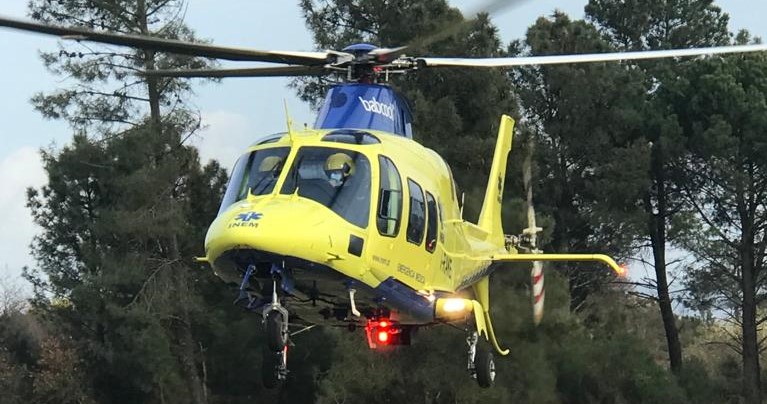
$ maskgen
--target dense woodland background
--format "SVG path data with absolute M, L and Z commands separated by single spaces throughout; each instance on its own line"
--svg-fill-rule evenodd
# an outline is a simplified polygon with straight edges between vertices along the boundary
M 28 206 L 42 231 L 30 248 L 38 263 L 24 272 L 36 293 L 29 302 L 9 284 L 0 293 L 0 403 L 244 403 L 259 402 L 378 403 L 760 403 L 764 332 L 767 226 L 767 54 L 631 63 L 611 63 L 498 70 L 427 70 L 392 81 L 412 103 L 418 140 L 446 156 L 466 197 L 466 218 L 475 218 L 487 176 L 499 114 L 510 113 L 521 123 L 509 169 L 519 174 L 528 145 L 535 144 L 535 197 L 548 251 L 601 251 L 655 270 L 653 279 L 617 279 L 593 265 L 550 265 L 547 274 L 547 313 L 540 327 L 531 325 L 528 267 L 496 273 L 491 281 L 496 330 L 512 349 L 511 357 L 497 360 L 499 373 L 495 388 L 482 391 L 465 373 L 464 334 L 448 326 L 420 331 L 413 346 L 384 353 L 368 351 L 362 334 L 322 327 L 296 337 L 286 386 L 269 392 L 260 386 L 262 336 L 259 318 L 233 307 L 234 291 L 190 259 L 201 250 L 206 227 L 216 212 L 228 174 L 215 161 L 202 166 L 196 150 L 185 142 L 199 127 L 199 115 L 185 103 L 193 96 L 189 81 L 138 78 L 127 73 L 148 68 L 201 67 L 210 61 L 97 46 L 92 53 L 65 51 L 42 55 L 52 73 L 72 77 L 77 85 L 32 97 L 43 117 L 71 122 L 74 138 L 65 148 L 42 150 L 48 185 L 28 191 Z M 339 49 L 350 43 L 366 41 L 389 47 L 410 43 L 448 25 L 459 29 L 408 53 L 453 56 L 537 55 L 718 45 L 754 42 L 747 32 L 732 33 L 727 14 L 707 0 L 591 0 L 582 21 L 560 14 L 540 17 L 523 40 L 504 45 L 487 15 L 469 22 L 444 0 L 302 0 L 301 4 L 318 48 Z M 30 0 L 30 16 L 39 21 L 194 40 L 194 31 L 181 20 L 182 0 Z M 521 175 L 509 175 L 503 228 L 517 234 L 524 226 Z M 307 101 L 316 103 L 326 82 L 298 79 L 292 85 Z

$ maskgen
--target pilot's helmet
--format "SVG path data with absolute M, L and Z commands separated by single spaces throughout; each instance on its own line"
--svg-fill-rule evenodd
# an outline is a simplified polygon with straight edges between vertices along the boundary
M 268 156 L 263 159 L 259 165 L 258 170 L 259 172 L 263 173 L 267 172 L 278 171 L 284 160 L 282 157 L 276 156 Z
M 348 176 L 354 175 L 354 163 L 351 157 L 344 153 L 339 152 L 332 155 L 327 158 L 324 168 L 332 186 L 340 186 Z

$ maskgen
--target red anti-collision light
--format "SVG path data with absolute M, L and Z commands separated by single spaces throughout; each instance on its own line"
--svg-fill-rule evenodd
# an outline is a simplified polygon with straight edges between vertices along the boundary
M 388 342 L 389 338 L 389 336 L 388 332 L 384 331 L 379 331 L 377 335 L 378 336 L 378 340 L 379 342 L 384 344 Z
M 379 327 L 384 328 L 388 327 L 389 325 L 390 324 L 386 321 L 380 321 L 379 323 Z

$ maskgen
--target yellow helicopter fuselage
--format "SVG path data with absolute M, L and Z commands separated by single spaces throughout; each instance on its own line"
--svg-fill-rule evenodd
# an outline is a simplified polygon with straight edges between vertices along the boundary
M 432 304 L 436 296 L 454 294 L 480 279 L 491 264 L 487 257 L 508 253 L 503 243 L 502 231 L 491 240 L 487 231 L 462 219 L 455 186 L 449 167 L 437 153 L 408 138 L 376 131 L 307 130 L 278 136 L 249 148 L 235 167 L 227 195 L 236 189 L 238 196 L 225 200 L 219 215 L 211 225 L 206 238 L 206 257 L 221 278 L 239 284 L 248 264 L 261 263 L 257 276 L 267 284 L 274 264 L 292 279 L 293 285 L 281 285 L 299 298 L 290 305 L 300 317 L 310 322 L 329 321 L 344 322 L 357 321 L 351 314 L 335 315 L 349 305 L 349 288 L 358 292 L 356 305 L 362 311 L 385 305 L 401 314 L 403 323 L 428 323 L 434 321 Z M 353 176 L 362 176 L 356 192 L 363 195 L 344 202 L 353 206 L 335 209 L 302 189 L 316 186 L 315 182 L 329 181 L 317 163 L 306 159 L 339 153 L 353 155 L 357 164 Z M 238 168 L 250 160 L 250 172 L 255 171 L 259 153 L 280 150 L 281 167 L 273 172 L 269 191 L 255 195 L 251 192 L 254 179 L 241 178 Z M 338 132 L 350 142 L 331 140 Z M 318 151 L 315 156 L 301 155 L 302 150 Z M 302 184 L 290 186 L 298 177 L 306 177 Z M 354 142 L 355 135 L 366 139 Z

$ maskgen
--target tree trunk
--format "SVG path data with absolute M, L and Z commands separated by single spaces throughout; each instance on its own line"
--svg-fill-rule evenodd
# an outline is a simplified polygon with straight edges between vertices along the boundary
M 741 224 L 742 232 L 739 255 L 741 271 L 741 285 L 743 294 L 742 323 L 743 396 L 746 404 L 762 404 L 761 391 L 759 353 L 759 345 L 757 331 L 756 283 L 757 279 L 756 268 L 754 264 L 754 219 L 746 202 L 744 187 L 738 182 L 736 189 L 737 206 Z
M 173 234 L 168 241 L 167 251 L 173 267 L 177 270 L 174 276 L 174 288 L 171 292 L 178 303 L 180 321 L 176 321 L 172 327 L 175 341 L 179 348 L 177 355 L 182 370 L 186 377 L 189 388 L 189 401 L 195 404 L 204 404 L 206 400 L 205 387 L 201 382 L 197 365 L 196 345 L 191 328 L 191 321 L 185 299 L 183 295 L 188 292 L 187 278 L 184 274 L 185 268 L 180 263 L 180 255 L 177 236 Z M 157 136 L 162 136 L 162 127 L 160 105 L 160 92 L 158 86 L 158 79 L 154 77 L 146 77 L 147 91 L 150 109 L 150 126 Z M 146 0 L 137 0 L 137 13 L 142 34 L 150 35 L 148 24 Z M 155 51 L 146 50 L 144 54 L 144 69 L 149 70 L 155 70 Z M 174 204 L 172 191 L 169 195 L 168 208 L 172 208 Z M 171 140 L 167 140 L 168 145 L 172 144 Z M 172 136 L 169 131 L 167 136 Z
M 145 77 L 147 87 L 147 91 L 150 109 L 150 119 L 153 129 L 157 131 L 161 129 L 160 93 L 158 87 L 157 78 L 153 76 Z M 137 7 L 137 13 L 139 21 L 141 33 L 144 35 L 150 35 L 148 24 L 146 0 L 138 0 Z M 155 70 L 155 52 L 147 49 L 144 53 L 144 67 L 146 71 Z
M 187 378 L 187 384 L 189 387 L 189 402 L 196 404 L 206 404 L 206 399 L 205 388 L 199 375 L 196 357 L 197 344 L 194 339 L 191 329 L 191 324 L 188 323 L 189 318 L 188 313 L 183 313 L 184 318 L 184 322 L 177 322 L 176 331 L 176 342 L 179 347 L 179 351 L 178 355 L 182 370 Z
M 657 283 L 656 288 L 658 296 L 658 303 L 664 327 L 667 343 L 670 367 L 671 371 L 675 374 L 678 375 L 682 367 L 682 350 L 677 327 L 675 323 L 675 317 L 672 306 L 668 287 L 665 257 L 665 243 L 658 240 L 663 238 L 664 234 L 651 234 L 652 243 L 653 257 Z M 663 223 L 663 220 L 658 221 L 656 217 L 656 221 Z
M 651 157 L 651 174 L 656 188 L 655 199 L 657 212 L 653 210 L 652 197 L 652 191 L 648 195 L 645 202 L 648 218 L 648 223 L 656 276 L 656 289 L 658 297 L 658 303 L 664 327 L 667 343 L 670 367 L 672 372 L 678 376 L 682 367 L 682 350 L 674 315 L 668 286 L 665 251 L 666 247 L 666 226 L 667 206 L 666 183 L 663 151 L 660 142 L 656 141 L 652 146 Z
M 187 276 L 188 268 L 180 263 L 180 255 L 177 236 L 174 233 L 169 241 L 170 246 L 169 253 L 171 259 L 174 263 L 173 265 L 176 270 L 174 276 L 174 291 L 179 307 L 179 315 L 183 321 L 179 321 L 176 328 L 176 341 L 180 348 L 178 355 L 182 370 L 186 376 L 189 389 L 191 402 L 197 404 L 205 404 L 207 400 L 205 391 L 206 387 L 201 380 L 198 367 L 197 343 L 196 343 L 192 332 L 191 319 L 187 304 L 188 298 L 183 295 L 190 293 L 189 282 Z
M 742 270 L 743 299 L 742 324 L 743 392 L 746 404 L 761 404 L 760 366 L 759 361 L 759 351 L 757 338 L 755 285 L 752 265 L 747 264 L 744 259 Z

